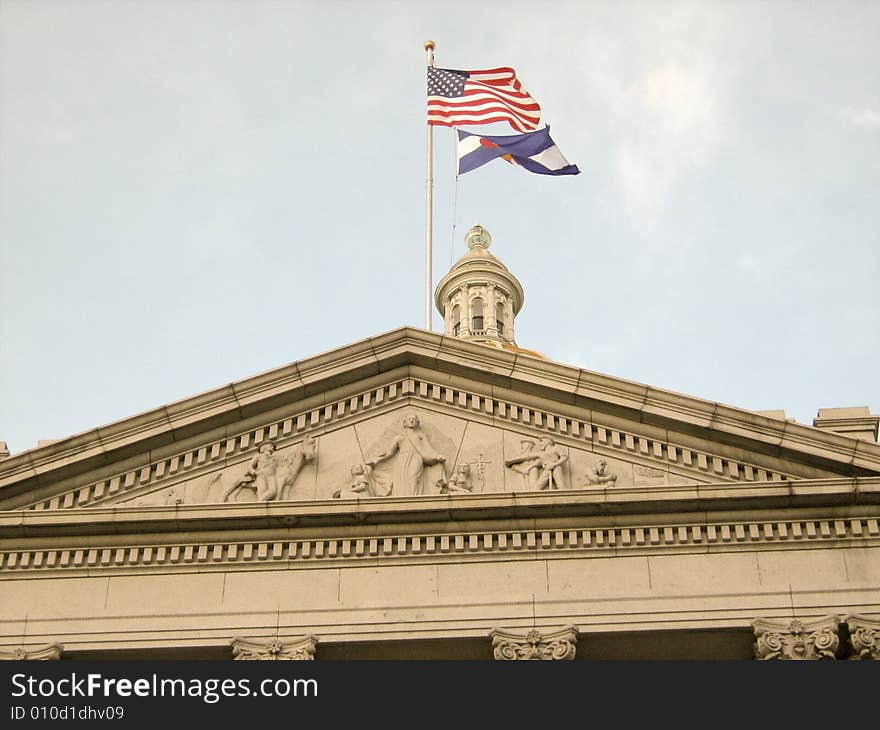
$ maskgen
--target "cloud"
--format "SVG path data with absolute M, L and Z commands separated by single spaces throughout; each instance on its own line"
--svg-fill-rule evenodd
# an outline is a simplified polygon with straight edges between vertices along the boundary
M 848 107 L 841 112 L 843 119 L 852 125 L 863 127 L 876 127 L 880 126 L 880 111 L 866 108 L 857 110 Z
M 618 182 L 631 214 L 649 228 L 672 189 L 689 170 L 709 159 L 723 140 L 721 106 L 717 93 L 718 85 L 712 81 L 707 65 L 687 65 L 677 62 L 670 63 L 648 70 L 626 89 L 620 99 L 616 113 L 619 123 L 619 135 L 615 155 L 615 168 Z

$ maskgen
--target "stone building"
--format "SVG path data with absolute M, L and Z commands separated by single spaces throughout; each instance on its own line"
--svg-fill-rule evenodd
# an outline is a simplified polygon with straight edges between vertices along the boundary
M 811 427 L 788 420 L 780 412 L 752 412 L 557 363 L 516 343 L 515 319 L 525 299 L 522 285 L 491 251 L 489 234 L 478 226 L 467 235 L 468 251 L 438 284 L 435 301 L 444 319 L 445 334 L 404 327 L 18 454 L 0 456 L 0 656 L 8 658 L 231 658 L 300 659 L 387 658 L 560 659 L 642 658 L 878 658 L 880 622 L 880 419 L 865 408 L 823 408 Z

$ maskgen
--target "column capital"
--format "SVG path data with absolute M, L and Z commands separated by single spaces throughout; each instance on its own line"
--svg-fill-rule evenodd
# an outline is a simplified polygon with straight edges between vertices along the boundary
M 314 660 L 316 652 L 317 640 L 313 635 L 298 636 L 268 641 L 259 641 L 240 638 L 236 638 L 231 642 L 234 660 Z
M 491 631 L 489 635 L 492 641 L 494 658 L 498 660 L 571 660 L 575 658 L 577 638 L 577 626 L 568 625 L 558 630 L 549 632 L 532 629 L 525 632 L 517 632 L 496 628 Z
M 880 660 L 880 620 L 872 619 L 859 615 L 850 615 L 846 622 L 849 629 L 852 652 L 849 658 L 853 660 Z
M 7 660 L 59 660 L 63 651 L 63 645 L 56 643 L 49 644 L 29 649 L 22 647 L 18 647 L 10 651 L 4 650 L 0 650 L 0 661 Z
M 755 658 L 759 660 L 806 660 L 835 659 L 839 644 L 838 628 L 840 623 L 839 616 L 827 616 L 807 621 L 795 620 L 776 620 L 756 618 L 752 623 L 756 639 L 754 649 Z

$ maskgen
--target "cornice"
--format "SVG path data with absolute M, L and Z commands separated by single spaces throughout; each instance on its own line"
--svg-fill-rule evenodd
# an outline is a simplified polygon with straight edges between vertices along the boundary
M 521 353 L 512 353 L 454 339 L 436 333 L 405 327 L 277 368 L 14 456 L 0 462 L 0 494 L 8 496 L 21 490 L 25 484 L 42 485 L 190 437 L 199 433 L 401 366 L 418 365 L 515 390 L 534 393 L 563 403 L 621 415 L 646 424 L 685 430 L 730 444 L 745 444 L 769 454 L 788 455 L 809 454 L 839 468 L 844 465 L 854 473 L 880 473 L 880 445 L 861 441 L 796 423 L 769 418 L 756 413 L 537 358 Z
M 755 482 L 673 486 L 593 488 L 540 492 L 504 492 L 480 494 L 392 497 L 361 500 L 321 500 L 297 502 L 229 503 L 118 508 L 100 507 L 84 510 L 26 510 L 0 511 L 0 540 L 46 536 L 139 533 L 146 535 L 184 531 L 262 530 L 276 528 L 314 528 L 364 526 L 373 530 L 393 524 L 446 523 L 486 520 L 572 519 L 606 517 L 616 519 L 636 515 L 653 522 L 677 514 L 701 515 L 723 511 L 771 510 L 784 517 L 788 510 L 815 509 L 835 512 L 850 509 L 875 511 L 880 502 L 880 477 L 803 480 L 796 482 Z
M 285 526 L 281 520 L 264 522 L 262 529 L 202 532 L 180 521 L 173 533 L 126 534 L 118 524 L 119 534 L 70 535 L 59 529 L 54 536 L 0 539 L 0 577 L 5 580 L 60 576 L 72 577 L 112 573 L 239 571 L 304 569 L 366 565 L 374 566 L 425 563 L 500 562 L 514 560 L 745 551 L 880 547 L 880 509 L 864 511 L 819 509 L 794 511 L 784 516 L 767 512 L 666 515 L 656 520 L 634 516 L 526 519 L 523 514 L 505 520 L 396 525 L 386 522 L 372 526 Z

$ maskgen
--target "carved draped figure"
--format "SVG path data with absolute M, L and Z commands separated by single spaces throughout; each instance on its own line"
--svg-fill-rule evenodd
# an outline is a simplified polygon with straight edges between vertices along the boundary
M 385 454 L 385 458 L 395 457 L 389 478 L 377 470 L 374 474 L 374 480 L 379 487 L 378 492 L 385 495 L 402 496 L 422 495 L 428 493 L 426 482 L 433 483 L 442 477 L 441 467 L 425 469 L 437 465 L 443 457 L 435 451 L 421 431 L 413 428 L 405 428 L 403 432 L 397 436 Z

